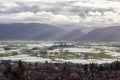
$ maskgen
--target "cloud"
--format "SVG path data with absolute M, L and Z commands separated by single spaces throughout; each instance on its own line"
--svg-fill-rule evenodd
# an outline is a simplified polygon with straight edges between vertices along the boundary
M 63 23 L 61 24 L 66 23 L 78 23 L 80 18 L 80 17 L 76 15 L 69 15 L 55 14 L 51 12 L 35 12 L 37 13 L 29 12 L 20 12 L 22 13 L 18 13 L 4 14 L 0 15 L 0 18 L 1 22 L 35 22 L 44 23 L 55 24 L 53 23 L 58 24 L 60 24 Z
M 5 2 L 0 2 L 0 12 L 6 12 L 8 10 L 18 6 L 16 3 L 12 2 L 11 3 Z
M 2 0 L 4 1 L 0 1 L 0 20 L 1 24 L 3 22 L 35 22 L 51 24 L 59 25 L 60 24 L 91 24 L 89 23 L 96 25 L 100 25 L 113 24 L 118 24 L 120 21 L 120 1 L 118 0 L 49 0 L 51 1 L 45 0 Z

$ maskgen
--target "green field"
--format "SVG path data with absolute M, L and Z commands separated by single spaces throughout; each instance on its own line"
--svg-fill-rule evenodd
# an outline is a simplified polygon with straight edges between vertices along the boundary
M 59 55 L 49 56 L 46 54 L 41 54 L 40 56 L 44 58 L 48 58 L 53 59 L 57 58 L 60 59 L 68 59 L 66 60 L 71 59 L 80 58 L 76 55 L 70 54 L 63 54 Z
M 111 58 L 115 58 L 110 55 L 103 53 L 87 53 L 87 56 L 91 58 L 106 58 L 110 59 Z

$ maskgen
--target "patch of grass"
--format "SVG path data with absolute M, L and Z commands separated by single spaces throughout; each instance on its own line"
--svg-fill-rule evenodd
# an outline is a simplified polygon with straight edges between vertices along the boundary
M 49 56 L 46 54 L 41 54 L 41 57 L 45 58 L 56 59 L 54 58 L 63 59 L 74 59 L 79 57 L 77 55 L 69 54 L 63 54 L 59 55 Z
M 120 52 L 120 49 L 114 51 L 119 52 Z
M 8 54 L 0 54 L 0 57 L 4 57 L 9 56 Z
M 60 54 L 62 55 L 57 55 L 56 58 L 61 59 L 74 59 L 78 57 L 76 55 L 68 54 Z
M 109 58 L 107 59 L 114 58 L 112 56 L 104 53 L 87 53 L 87 56 L 93 58 Z
M 19 54 L 16 52 L 10 52 L 12 53 L 8 53 L 0 54 L 0 57 L 4 57 L 17 55 Z
M 23 49 L 21 50 L 21 54 L 23 54 L 34 55 L 35 51 L 34 53 L 32 50 L 25 49 Z
M 39 55 L 36 53 L 30 53 L 27 55 L 32 56 L 34 56 L 35 57 Z
M 51 58 L 46 54 L 41 54 L 39 55 L 43 58 Z

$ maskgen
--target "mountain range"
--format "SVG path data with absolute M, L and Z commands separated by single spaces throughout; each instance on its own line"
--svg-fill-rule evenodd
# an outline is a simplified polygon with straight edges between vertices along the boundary
M 68 41 L 75 40 L 73 41 L 77 40 L 84 41 L 82 40 L 87 41 L 120 41 L 120 28 L 119 26 L 115 26 L 100 28 L 93 29 L 93 30 L 86 33 L 79 29 L 70 31 L 56 26 L 46 24 L 38 23 L 14 23 L 10 24 L 0 24 L 0 40 L 70 40 Z
M 120 41 L 120 26 L 111 26 L 109 27 L 102 28 L 98 29 L 95 29 L 89 32 L 83 36 L 82 35 L 82 39 L 81 37 L 80 40 L 93 41 Z
M 12 24 L 0 24 L 0 39 L 3 40 L 53 40 L 57 38 L 57 37 L 61 35 L 61 33 L 62 33 L 66 32 L 62 29 L 58 28 L 57 27 L 46 24 L 32 23 L 16 23 Z

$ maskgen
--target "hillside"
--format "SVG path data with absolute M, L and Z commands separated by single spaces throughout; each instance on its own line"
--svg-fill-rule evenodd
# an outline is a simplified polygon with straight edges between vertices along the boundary
M 63 40 L 79 40 L 80 36 L 81 38 L 84 33 L 80 30 L 74 30 L 69 32 L 68 32 L 58 39 Z
M 95 29 L 92 31 L 86 34 L 81 38 L 80 39 L 80 40 L 93 41 L 120 41 L 120 27 L 118 26 L 113 26 L 111 27 L 107 27 L 99 29 Z
M 66 32 L 64 30 L 51 25 L 46 24 L 32 23 L 16 23 L 14 24 L 0 24 L 0 39 L 3 40 L 53 40 L 57 38 L 57 37 L 61 35 L 61 33 L 62 33 Z

